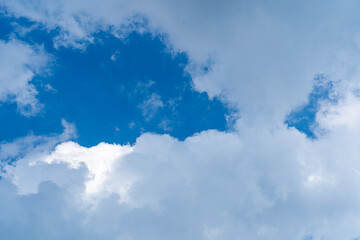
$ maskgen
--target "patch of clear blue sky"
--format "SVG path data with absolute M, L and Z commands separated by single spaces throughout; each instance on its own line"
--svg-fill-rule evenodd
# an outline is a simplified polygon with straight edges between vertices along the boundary
M 3 37 L 4 37 L 10 34 L 12 30 L 13 29 L 11 25 L 12 19 L 8 18 L 5 17 L 0 14 L 0 36 Z
M 37 134 L 58 133 L 62 131 L 61 120 L 63 118 L 70 122 L 75 123 L 78 131 L 78 139 L 79 143 L 86 146 L 94 145 L 101 141 L 121 143 L 134 142 L 139 135 L 144 132 L 167 133 L 182 140 L 195 133 L 208 129 L 228 130 L 229 126 L 226 121 L 226 116 L 233 112 L 217 98 L 209 100 L 207 94 L 194 91 L 191 85 L 191 77 L 183 70 L 188 61 L 186 54 L 182 53 L 174 55 L 168 52 L 166 47 L 159 37 L 154 37 L 149 34 L 132 33 L 124 41 L 101 31 L 96 36 L 96 42 L 89 45 L 85 51 L 68 48 L 54 49 L 52 40 L 57 31 L 48 32 L 40 29 L 36 29 L 25 36 L 16 36 L 29 44 L 39 44 L 44 46 L 45 50 L 55 57 L 55 63 L 51 67 L 52 75 L 44 77 L 36 77 L 33 81 L 39 93 L 38 98 L 45 108 L 37 116 L 28 118 L 21 115 L 16 109 L 16 104 L 4 103 L 0 105 L 0 141 L 9 140 L 26 135 L 30 132 Z M 306 104 L 292 111 L 286 118 L 285 123 L 290 127 L 294 127 L 305 134 L 310 138 L 316 138 L 314 130 L 316 126 L 315 117 L 319 107 L 319 102 L 328 98 L 334 86 L 331 81 L 324 81 L 324 75 L 318 75 L 314 80 L 315 84 Z M 13 33 L 14 24 L 25 26 L 32 25 L 25 19 L 17 19 L 0 16 L 0 38 L 7 40 Z M 161 100 L 163 107 L 148 109 L 148 116 L 144 116 L 144 104 L 152 96 Z M 48 89 L 48 84 L 55 89 Z
M 133 143 L 138 136 L 144 132 L 167 133 L 182 140 L 189 136 L 206 129 L 217 129 L 221 131 L 227 130 L 229 126 L 226 121 L 226 115 L 230 114 L 232 110 L 228 108 L 217 98 L 210 100 L 207 94 L 194 91 L 191 84 L 191 78 L 184 70 L 188 60 L 186 55 L 182 53 L 174 55 L 168 52 L 166 47 L 159 37 L 154 37 L 149 34 L 132 33 L 123 41 L 110 34 L 100 32 L 96 34 L 95 43 L 89 45 L 85 51 L 68 48 L 54 49 L 52 39 L 57 31 L 48 32 L 37 28 L 25 36 L 16 36 L 22 40 L 31 44 L 43 45 L 46 51 L 54 56 L 55 61 L 51 68 L 51 76 L 37 76 L 32 81 L 39 93 L 37 97 L 44 106 L 43 110 L 37 115 L 33 117 L 24 117 L 17 111 L 15 103 L 3 103 L 0 107 L 0 141 L 8 141 L 25 135 L 31 132 L 37 135 L 62 132 L 61 118 L 75 124 L 78 132 L 78 142 L 85 146 L 97 145 L 100 141 L 122 143 Z M 1 17 L 0 38 L 5 40 L 9 38 L 14 22 L 21 25 L 30 25 L 25 19 L 10 19 Z M 152 96 L 158 107 L 145 104 Z
M 300 131 L 304 133 L 310 138 L 315 139 L 316 137 L 315 129 L 317 128 L 316 118 L 316 114 L 318 111 L 320 106 L 320 102 L 324 100 L 333 101 L 338 101 L 332 95 L 334 88 L 334 82 L 327 79 L 325 75 L 319 74 L 314 79 L 314 85 L 311 93 L 308 98 L 308 102 L 304 105 L 299 107 L 290 113 L 286 118 L 285 123 L 290 127 L 294 127 Z

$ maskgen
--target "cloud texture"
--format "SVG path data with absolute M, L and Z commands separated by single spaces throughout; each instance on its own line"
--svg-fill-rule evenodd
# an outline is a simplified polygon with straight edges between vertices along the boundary
M 305 239 L 308 235 L 316 239 L 353 239 L 359 235 L 359 194 L 356 190 L 359 183 L 359 142 L 354 140 L 359 133 L 351 124 L 342 123 L 334 124 L 328 136 L 313 142 L 296 130 L 283 127 L 270 131 L 254 126 L 239 127 L 239 133 L 225 133 L 209 130 L 188 138 L 182 142 L 166 135 L 143 134 L 132 147 L 103 143 L 91 148 L 84 148 L 73 142 L 62 142 L 49 152 L 48 147 L 32 149 L 19 158 L 14 166 L 7 165 L 1 183 L 2 193 L 1 197 L 2 211 L 14 211 L 10 218 L 2 219 L 1 230 L 8 238 L 16 239 L 18 227 L 29 234 L 30 239 L 62 239 L 66 237 L 80 239 L 85 237 L 89 239 L 184 239 L 235 239 L 239 237 L 249 239 Z M 336 122 L 337 116 L 330 114 L 325 122 Z M 13 143 L 21 145 L 24 140 L 20 139 Z M 336 111 L 342 111 L 343 105 L 339 104 Z M 49 141 L 43 141 L 43 145 L 47 146 Z
M 8 42 L 0 41 L 0 102 L 15 102 L 17 105 L 20 112 L 26 116 L 30 116 L 35 114 L 42 108 L 36 97 L 37 91 L 31 81 L 36 74 L 44 73 L 45 68 L 48 64 L 50 57 L 43 51 L 41 47 L 35 47 L 19 41 L 17 40 L 9 40 Z
M 1 160 L 16 159 L 16 163 L 5 165 L 0 184 L 0 231 L 9 239 L 22 239 L 25 233 L 28 239 L 210 239 L 357 239 L 360 235 L 360 197 L 358 189 L 360 182 L 359 150 L 360 110 L 358 71 L 358 5 L 354 0 L 339 4 L 335 1 L 269 2 L 261 1 L 101 1 L 41 1 L 10 0 L 2 2 L 8 14 L 25 17 L 42 25 L 49 30 L 59 29 L 59 33 L 54 40 L 56 46 L 84 48 L 93 41 L 93 34 L 100 30 L 111 31 L 119 37 L 132 30 L 163 34 L 169 50 L 185 52 L 189 57 L 188 71 L 192 76 L 195 89 L 207 92 L 210 97 L 220 95 L 225 101 L 238 106 L 241 115 L 233 132 L 205 131 L 181 141 L 166 135 L 144 134 L 131 146 L 103 143 L 90 148 L 83 147 L 67 138 L 31 136 L 1 145 Z M 316 114 L 317 140 L 311 140 L 295 129 L 287 127 L 283 122 L 287 114 L 295 107 L 305 103 L 313 83 L 313 76 L 322 71 L 337 82 L 333 92 L 337 100 L 323 99 Z M 21 90 L 11 90 L 13 94 L 30 96 L 33 103 L 35 94 L 29 83 L 33 75 L 31 71 L 18 85 Z M 7 48 L 19 43 L 27 53 L 17 69 L 32 56 L 32 49 L 17 42 L 1 44 Z M 24 147 L 32 138 L 41 140 L 37 147 Z M 149 111 L 162 105 L 153 99 Z

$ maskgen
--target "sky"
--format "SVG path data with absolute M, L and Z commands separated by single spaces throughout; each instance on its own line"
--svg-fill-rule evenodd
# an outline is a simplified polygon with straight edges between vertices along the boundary
M 360 80 L 360 4 L 356 1 L 303 1 L 165 0 L 60 0 L 0 0 L 0 239 L 10 240 L 25 239 L 153 240 L 186 239 L 222 240 L 226 239 L 269 240 L 360 240 Z

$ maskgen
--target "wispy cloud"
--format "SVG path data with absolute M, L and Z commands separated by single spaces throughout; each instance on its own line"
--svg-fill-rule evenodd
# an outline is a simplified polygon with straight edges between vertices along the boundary
M 31 116 L 37 113 L 41 109 L 42 105 L 38 101 L 36 97 L 37 93 L 38 93 L 31 81 L 36 74 L 47 72 L 46 67 L 51 59 L 49 55 L 39 46 L 31 46 L 23 42 L 13 39 L 7 42 L 3 41 L 0 41 L 0 102 L 15 102 L 17 105 L 20 112 L 26 116 Z
M 147 121 L 149 121 L 153 118 L 157 111 L 163 107 L 165 106 L 161 100 L 160 96 L 154 93 L 150 95 L 150 97 L 141 104 L 140 107 L 142 109 L 142 113 L 144 117 Z

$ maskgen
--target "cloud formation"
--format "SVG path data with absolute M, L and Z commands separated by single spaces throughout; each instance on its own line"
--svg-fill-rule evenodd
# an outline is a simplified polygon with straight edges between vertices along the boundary
M 20 112 L 26 116 L 31 116 L 37 113 L 42 108 L 36 97 L 37 91 L 31 82 L 35 75 L 43 73 L 46 69 L 50 58 L 43 50 L 41 47 L 34 47 L 20 41 L 12 39 L 8 41 L 0 41 L 0 102 L 15 102 L 17 105 Z
M 261 1 L 130 1 L 103 1 L 99 9 L 99 1 L 32 1 L 10 0 L 2 3 L 10 15 L 25 17 L 42 24 L 49 30 L 60 29 L 60 33 L 54 40 L 56 46 L 69 46 L 82 48 L 92 42 L 93 34 L 101 29 L 120 34 L 130 30 L 149 31 L 155 34 L 165 34 L 164 40 L 172 51 L 185 51 L 189 58 L 188 71 L 192 75 L 195 88 L 212 96 L 221 95 L 223 99 L 239 107 L 241 115 L 233 132 L 205 131 L 181 141 L 166 135 L 144 134 L 131 146 L 103 143 L 90 148 L 83 147 L 65 137 L 54 138 L 29 136 L 0 146 L 1 160 L 16 159 L 16 163 L 4 165 L 0 187 L 0 230 L 8 239 L 21 239 L 25 233 L 30 239 L 239 239 L 357 239 L 360 235 L 359 162 L 360 104 L 357 60 L 359 56 L 357 38 L 358 3 L 351 1 L 340 4 L 334 1 L 302 2 L 286 3 L 279 1 L 270 5 Z M 305 102 L 313 83 L 313 75 L 323 71 L 339 83 L 333 88 L 338 100 L 322 99 L 315 117 L 318 139 L 312 140 L 293 128 L 288 128 L 282 121 L 293 107 Z M 33 75 L 23 78 L 20 90 L 12 90 L 15 94 L 35 97 L 35 91 L 26 90 Z M 17 68 L 25 66 L 33 52 L 17 42 L 3 45 L 19 44 L 27 53 Z M 155 95 L 148 105 L 151 111 L 162 105 Z M 139 25 L 132 25 L 135 16 L 148 19 Z
M 89 149 L 72 142 L 60 142 L 52 151 L 47 148 L 30 149 L 13 166 L 8 165 L 3 173 L 1 202 L 8 202 L 1 207 L 22 212 L 17 215 L 12 214 L 12 219 L 2 219 L 2 233 L 16 240 L 15 228 L 19 227 L 20 219 L 33 219 L 31 222 L 21 222 L 20 228 L 25 228 L 31 239 L 45 239 L 56 236 L 55 239 L 72 238 L 79 239 L 85 236 L 90 239 L 104 238 L 109 239 L 217 239 L 242 237 L 248 239 L 305 239 L 310 236 L 314 239 L 353 239 L 359 236 L 359 194 L 356 190 L 359 183 L 358 142 L 353 140 L 359 134 L 353 123 L 357 118 L 347 124 L 337 125 L 337 129 L 329 128 L 327 122 L 336 122 L 337 115 L 326 115 L 327 121 L 319 121 L 320 126 L 328 129 L 328 135 L 316 141 L 311 140 L 295 129 L 289 129 L 284 126 L 272 131 L 260 127 L 239 125 L 238 132 L 228 133 L 209 130 L 180 141 L 166 135 L 143 134 L 132 147 L 103 143 Z M 38 204 L 44 205 L 50 211 L 45 215 L 39 208 L 34 219 L 32 209 L 37 209 Z M 331 108 L 344 109 L 343 102 Z M 61 232 L 58 224 L 63 224 L 67 231 Z M 47 216 L 51 217 L 52 221 L 42 221 Z M 54 195 L 56 200 L 49 200 L 50 194 Z M 42 225 L 43 231 L 35 232 Z

